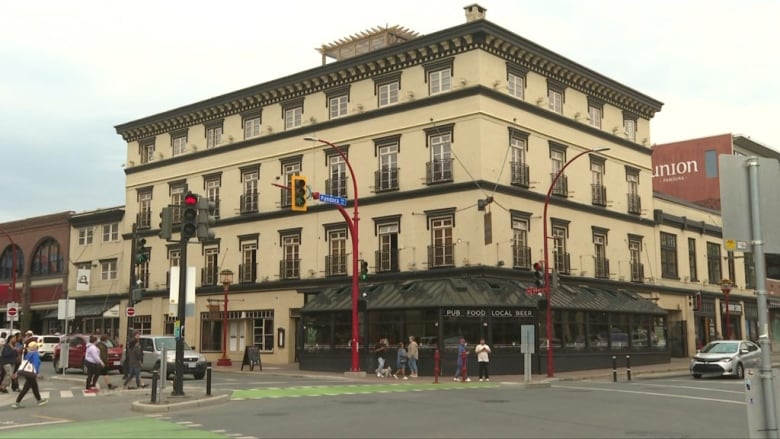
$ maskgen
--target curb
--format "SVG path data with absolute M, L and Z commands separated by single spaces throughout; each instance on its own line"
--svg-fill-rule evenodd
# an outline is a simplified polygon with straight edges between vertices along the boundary
M 202 407 L 205 406 L 211 406 L 218 403 L 226 403 L 229 399 L 230 394 L 226 394 L 209 397 L 197 398 L 191 400 L 178 402 L 154 404 L 148 402 L 134 401 L 131 406 L 132 411 L 147 413 L 164 413 Z

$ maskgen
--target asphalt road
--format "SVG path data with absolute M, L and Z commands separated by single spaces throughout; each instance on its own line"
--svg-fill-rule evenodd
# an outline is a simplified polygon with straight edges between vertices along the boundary
M 624 381 L 560 381 L 547 388 L 527 389 L 497 380 L 490 383 L 456 383 L 446 380 L 435 386 L 425 379 L 404 381 L 384 380 L 356 382 L 343 377 L 290 377 L 214 372 L 214 393 L 229 392 L 234 396 L 229 402 L 208 407 L 159 415 L 144 415 L 129 411 L 132 401 L 148 398 L 148 391 L 106 392 L 90 398 L 79 394 L 84 377 L 80 375 L 44 380 L 42 385 L 50 394 L 51 402 L 45 406 L 13 410 L 5 403 L 7 395 L 0 395 L 0 437 L 166 437 L 235 437 L 247 439 L 265 437 L 469 437 L 540 437 L 627 438 L 682 437 L 723 438 L 746 437 L 748 433 L 745 399 L 742 380 L 696 380 L 686 377 Z M 187 379 L 185 383 L 185 393 L 203 389 L 205 381 Z M 72 390 L 76 392 L 70 397 L 60 396 Z

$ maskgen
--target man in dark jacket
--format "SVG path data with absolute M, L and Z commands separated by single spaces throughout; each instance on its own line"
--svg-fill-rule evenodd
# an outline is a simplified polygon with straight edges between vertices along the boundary
M 16 341 L 18 336 L 15 333 L 7 337 L 6 343 L 2 346 L 2 350 L 0 352 L 0 368 L 3 372 L 2 380 L 0 383 L 0 393 L 8 393 L 8 385 L 12 383 L 12 377 L 16 363 L 17 356 L 17 352 L 15 348 Z

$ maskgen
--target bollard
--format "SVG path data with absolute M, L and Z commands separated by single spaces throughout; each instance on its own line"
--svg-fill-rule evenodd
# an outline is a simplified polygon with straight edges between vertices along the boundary
M 434 384 L 438 384 L 440 372 L 440 353 L 438 349 L 436 349 L 434 353 Z
M 467 377 L 467 351 L 464 350 L 462 354 L 461 355 L 462 364 L 461 375 L 461 379 L 465 384 Z
M 158 402 L 157 397 L 157 389 L 159 377 L 159 374 L 157 370 L 154 370 L 152 373 L 151 399 L 151 403 L 155 403 L 156 404 Z
M 612 358 L 613 379 L 613 383 L 617 381 L 617 367 L 616 356 L 613 355 Z
M 631 381 L 631 372 L 630 359 L 630 355 L 626 355 L 626 364 L 627 380 L 630 381 Z
M 206 368 L 206 394 L 207 396 L 211 396 L 212 373 L 212 367 L 210 366 Z

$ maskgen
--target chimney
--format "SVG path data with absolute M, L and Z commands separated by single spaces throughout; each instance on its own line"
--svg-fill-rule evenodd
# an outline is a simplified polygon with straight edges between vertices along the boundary
M 486 9 L 477 4 L 473 4 L 465 7 L 464 8 L 466 16 L 467 22 L 470 22 L 478 20 L 485 19 Z

